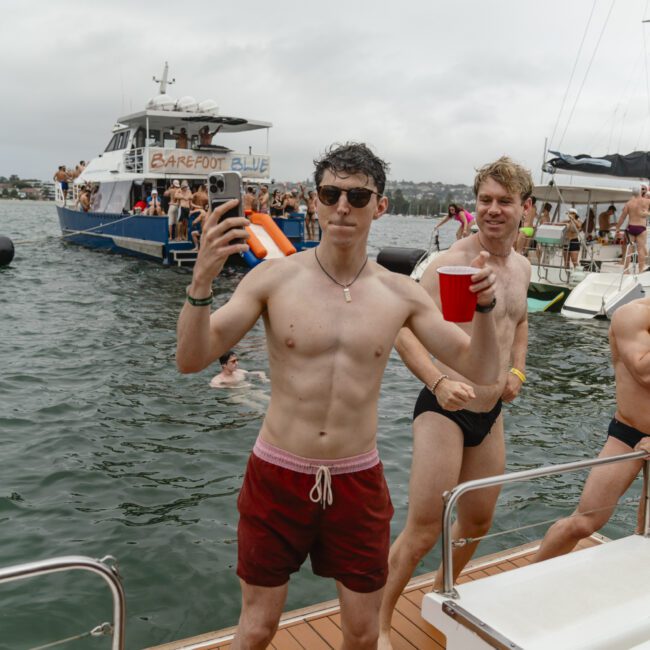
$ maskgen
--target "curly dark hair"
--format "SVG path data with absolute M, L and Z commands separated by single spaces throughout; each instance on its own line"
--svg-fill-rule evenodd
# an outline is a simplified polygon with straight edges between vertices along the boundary
M 325 171 L 329 169 L 334 175 L 345 174 L 361 174 L 373 180 L 379 193 L 383 194 L 386 181 L 386 174 L 389 168 L 388 164 L 375 155 L 364 143 L 348 142 L 344 144 L 333 144 L 320 159 L 314 160 L 315 168 L 314 176 L 316 187 L 320 186 Z

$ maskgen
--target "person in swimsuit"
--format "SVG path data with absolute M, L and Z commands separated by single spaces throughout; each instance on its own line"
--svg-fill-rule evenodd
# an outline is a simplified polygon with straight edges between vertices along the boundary
M 482 387 L 438 357 L 434 362 L 412 332 L 403 328 L 394 345 L 409 369 L 424 385 L 416 403 L 413 418 L 413 451 L 406 526 L 390 549 L 389 574 L 380 616 L 380 649 L 391 648 L 390 633 L 393 611 L 402 592 L 422 558 L 435 546 L 441 530 L 443 506 L 442 495 L 460 482 L 503 473 L 505 463 L 505 445 L 501 403 L 514 401 L 524 383 L 528 328 L 527 313 L 527 290 L 531 273 L 530 262 L 513 250 L 522 216 L 530 207 L 533 184 L 530 172 L 504 156 L 479 170 L 474 183 L 474 191 L 477 198 L 476 219 L 480 231 L 454 243 L 450 249 L 437 256 L 424 273 L 421 283 L 439 305 L 438 267 L 448 265 L 465 265 L 481 251 L 489 252 L 488 262 L 498 279 L 495 315 L 499 332 L 497 348 L 499 375 L 491 385 Z M 499 491 L 499 487 L 467 493 L 458 505 L 458 516 L 452 530 L 453 539 L 479 537 L 488 532 Z M 478 541 L 453 550 L 454 580 L 477 549 Z M 460 322 L 459 327 L 473 336 L 473 324 Z M 443 586 L 440 570 L 435 581 L 435 589 Z
M 300 192 L 301 190 L 300 198 L 305 202 L 306 206 L 305 226 L 307 238 L 311 240 L 315 239 L 316 211 L 317 196 L 315 191 L 310 191 L 306 194 L 304 187 L 300 184 Z
M 598 458 L 625 454 L 635 450 L 650 451 L 650 380 L 650 296 L 629 303 L 617 309 L 613 316 L 609 332 L 609 340 L 616 385 L 616 411 L 608 429 L 608 436 Z M 619 499 L 628 489 L 642 468 L 643 459 L 595 467 L 590 471 L 577 508 L 571 516 L 558 521 L 549 528 L 533 561 L 540 561 L 570 552 L 580 540 L 588 537 L 606 524 L 613 513 Z M 643 513 L 640 502 L 639 521 Z M 637 532 L 640 532 L 640 520 L 637 524 Z
M 611 219 L 616 211 L 616 207 L 612 204 L 605 211 L 601 212 L 598 216 L 598 229 L 597 234 L 599 238 L 603 239 L 608 241 L 610 236 L 610 231 L 612 224 Z
M 67 198 L 67 194 L 69 187 L 70 175 L 67 170 L 65 165 L 60 165 L 57 170 L 52 179 L 59 183 L 63 198 L 63 205 L 66 205 Z
M 242 608 L 233 648 L 266 648 L 273 637 L 285 603 L 290 575 L 310 556 L 314 574 L 335 579 L 340 602 L 343 647 L 358 650 L 377 648 L 378 613 L 387 573 L 392 507 L 377 450 L 377 410 L 381 380 L 400 327 L 409 326 L 430 353 L 478 383 L 490 384 L 498 379 L 497 334 L 492 306 L 495 296 L 495 275 L 479 248 L 471 260 L 477 268 L 472 287 L 479 305 L 471 338 L 455 325 L 445 322 L 427 291 L 408 277 L 392 273 L 367 257 L 367 239 L 372 222 L 385 214 L 389 203 L 384 193 L 387 165 L 363 144 L 351 143 L 330 148 L 316 164 L 315 174 L 322 239 L 317 247 L 252 268 L 240 281 L 230 299 L 210 315 L 212 285 L 230 255 L 248 250 L 248 245 L 231 241 L 247 237 L 246 217 L 232 217 L 219 222 L 220 216 L 237 205 L 236 199 L 220 206 L 208 217 L 184 307 L 178 320 L 176 361 L 180 372 L 200 372 L 229 350 L 263 317 L 270 363 L 271 399 L 248 465 L 239 497 L 238 554 L 237 570 L 242 592 Z
M 474 219 L 473 215 L 465 210 L 458 204 L 450 203 L 448 207 L 448 214 L 435 226 L 434 230 L 439 230 L 440 227 L 448 221 L 452 219 L 460 222 L 456 235 L 456 240 L 466 237 L 470 234 L 470 225 Z
M 261 184 L 257 204 L 257 208 L 259 213 L 269 214 L 269 202 L 270 194 L 269 196 L 268 186 Z
M 628 217 L 628 225 L 626 233 L 627 241 L 624 254 L 624 271 L 628 268 L 634 252 L 633 244 L 636 244 L 636 251 L 638 258 L 638 272 L 644 272 L 646 263 L 647 243 L 647 232 L 646 228 L 648 215 L 650 214 L 650 199 L 647 194 L 648 190 L 647 185 L 642 185 L 640 191 L 635 190 L 631 199 L 627 201 L 622 211 L 616 226 L 616 238 L 620 235 L 622 222 Z
M 170 241 L 174 240 L 177 236 L 178 221 L 179 209 L 180 211 L 178 195 L 176 194 L 180 192 L 180 181 L 174 178 L 170 187 L 165 190 L 164 196 L 168 201 L 168 236 Z
M 209 125 L 206 125 L 200 129 L 198 133 L 199 135 L 199 142 L 201 146 L 206 146 L 211 145 L 214 135 L 218 132 L 220 127 L 217 127 L 214 131 L 210 131 Z
M 268 381 L 268 379 L 263 371 L 248 371 L 239 367 L 239 360 L 237 354 L 232 350 L 218 358 L 222 368 L 220 373 L 216 375 L 211 379 L 210 384 L 211 388 L 228 388 L 240 386 L 244 383 L 248 375 L 254 375 L 263 381 Z
M 569 269 L 571 265 L 575 270 L 579 265 L 579 257 L 581 245 L 579 235 L 583 224 L 580 220 L 576 209 L 570 208 L 567 212 L 567 219 L 558 223 L 567 225 L 566 236 L 566 241 L 563 247 L 564 251 L 564 259 L 565 267 Z
M 527 256 L 529 248 L 532 248 L 531 244 L 533 241 L 531 233 L 534 233 L 534 226 L 537 220 L 536 198 L 531 196 L 531 207 L 524 215 L 516 242 L 515 248 L 516 252 Z

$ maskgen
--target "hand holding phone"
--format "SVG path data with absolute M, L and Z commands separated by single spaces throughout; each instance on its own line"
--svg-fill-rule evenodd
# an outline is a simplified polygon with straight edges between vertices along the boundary
M 239 201 L 238 205 L 228 210 L 219 218 L 219 222 L 232 217 L 244 217 L 242 189 L 242 181 L 241 176 L 238 172 L 230 171 L 231 172 L 215 173 L 210 175 L 208 179 L 208 199 L 211 212 L 228 201 L 234 199 Z M 240 244 L 245 243 L 245 239 L 237 238 L 231 241 L 232 244 Z

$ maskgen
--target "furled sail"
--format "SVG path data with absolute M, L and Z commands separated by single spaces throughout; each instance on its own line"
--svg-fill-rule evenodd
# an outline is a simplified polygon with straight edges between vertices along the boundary
M 557 173 L 590 174 L 639 179 L 650 179 L 650 152 L 644 151 L 638 151 L 625 155 L 613 154 L 596 157 L 586 154 L 574 156 L 548 150 L 554 157 L 546 162 L 543 167 L 544 171 L 551 174 Z

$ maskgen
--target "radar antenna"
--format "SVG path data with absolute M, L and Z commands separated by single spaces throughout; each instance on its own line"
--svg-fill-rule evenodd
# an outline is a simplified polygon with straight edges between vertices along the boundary
M 164 94 L 166 93 L 167 85 L 171 85 L 171 84 L 175 83 L 175 78 L 168 80 L 168 63 L 166 60 L 164 67 L 162 78 L 158 80 L 154 75 L 153 81 L 160 84 L 160 88 L 159 93 Z

